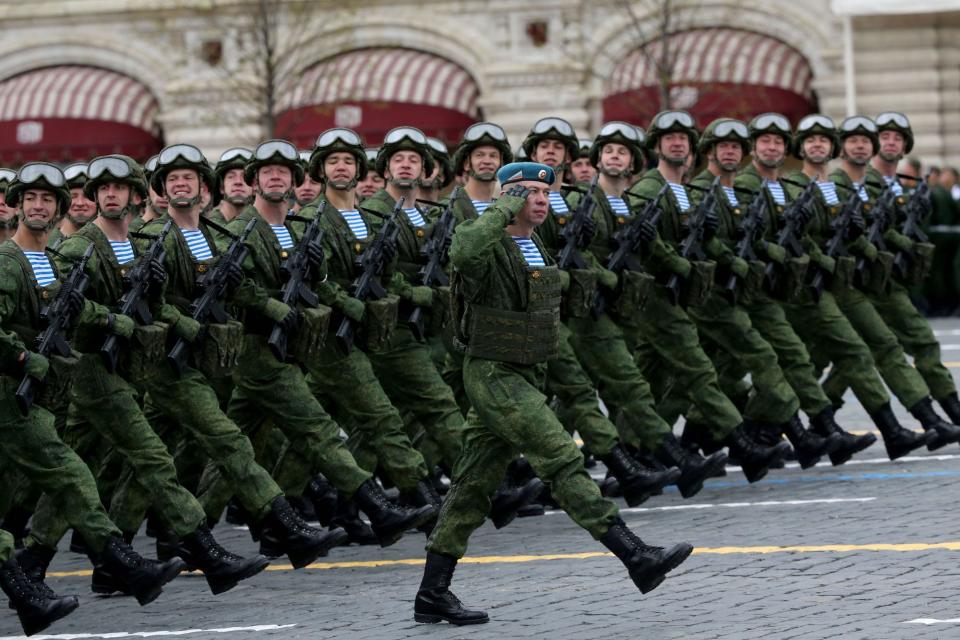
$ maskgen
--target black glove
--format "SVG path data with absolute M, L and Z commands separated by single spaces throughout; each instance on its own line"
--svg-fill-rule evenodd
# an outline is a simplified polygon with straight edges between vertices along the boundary
M 755 233 L 754 238 L 762 238 L 765 232 L 767 220 L 765 215 L 761 215 L 756 219 L 755 226 Z
M 323 264 L 324 258 L 324 252 L 322 246 L 316 242 L 309 242 L 305 248 L 308 260 L 313 268 L 317 269 Z
M 704 216 L 703 225 L 703 237 L 704 241 L 708 241 L 715 236 L 720 224 L 719 216 L 712 212 L 706 212 Z
M 383 244 L 382 253 L 385 263 L 389 264 L 396 258 L 397 254 L 397 248 L 395 242 L 385 241 Z
M 299 312 L 293 307 L 290 311 L 279 324 L 285 333 L 290 333 L 295 329 L 299 321 Z
M 847 241 L 852 241 L 862 236 L 866 228 L 866 222 L 860 213 L 856 212 L 851 218 L 850 222 L 847 227 L 846 238 Z
M 584 220 L 580 235 L 577 243 L 579 248 L 583 249 L 588 247 L 596 233 L 598 222 L 591 216 Z
M 233 289 L 239 286 L 245 277 L 242 267 L 234 262 L 232 262 L 227 265 L 226 269 L 225 278 L 228 288 Z
M 526 199 L 530 192 L 531 191 L 520 183 L 516 183 L 508 189 L 504 194 L 508 196 L 518 197 Z
M 66 303 L 68 311 L 71 317 L 76 318 L 83 309 L 85 301 L 83 294 L 73 289 L 67 293 Z
M 653 223 L 649 220 L 645 220 L 639 223 L 638 234 L 641 249 L 647 250 L 656 238 L 657 236 L 657 230 Z
M 162 286 L 166 281 L 167 275 L 163 265 L 159 260 L 151 260 L 148 266 L 149 275 L 150 281 L 158 286 Z

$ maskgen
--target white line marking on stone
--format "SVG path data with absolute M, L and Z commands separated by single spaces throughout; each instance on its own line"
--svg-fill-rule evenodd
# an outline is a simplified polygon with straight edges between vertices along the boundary
M 157 631 L 90 633 L 68 634 L 38 635 L 31 636 L 29 640 L 74 640 L 97 639 L 170 637 L 191 635 L 201 633 L 217 633 L 226 634 L 244 632 L 259 632 L 280 630 L 294 628 L 298 624 L 274 625 L 258 625 L 243 627 L 237 627 L 206 629 L 190 629 L 173 631 L 163 630 Z M 26 640 L 26 636 L 3 636 L 0 640 Z
M 874 501 L 877 497 L 863 497 L 861 498 L 833 498 L 798 500 L 740 502 L 688 504 L 653 507 L 643 507 L 621 508 L 619 513 L 636 513 L 670 511 L 697 510 L 720 508 L 734 508 L 776 506 L 790 506 L 820 504 L 853 503 L 862 503 Z M 565 513 L 561 510 L 547 510 L 545 514 L 550 515 Z
M 933 332 L 935 336 L 960 336 L 960 329 L 941 329 L 935 330 Z
M 942 624 L 956 624 L 960 623 L 960 618 L 943 619 L 927 618 L 919 618 L 902 622 L 905 624 L 921 624 L 925 625 Z

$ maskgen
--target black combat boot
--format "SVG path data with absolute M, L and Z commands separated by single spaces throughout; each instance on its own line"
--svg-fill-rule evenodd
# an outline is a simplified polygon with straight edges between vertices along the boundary
M 0 527 L 14 536 L 15 548 L 19 549 L 23 547 L 24 540 L 29 532 L 28 524 L 32 515 L 31 511 L 19 505 L 15 505 L 3 516 L 3 521 Z
M 177 537 L 173 532 L 158 524 L 155 530 L 157 560 L 161 562 L 165 562 L 175 558 L 179 558 L 184 561 L 185 565 L 184 571 L 191 572 L 197 570 L 197 566 L 193 564 L 184 556 L 184 552 Z
M 942 398 L 938 401 L 944 411 L 952 423 L 956 425 L 960 425 L 960 398 L 956 392 L 954 392 Z
M 175 578 L 186 566 L 180 558 L 175 558 L 166 562 L 159 562 L 143 558 L 119 537 L 110 536 L 104 549 L 99 555 L 94 569 L 91 588 L 96 593 L 108 594 L 118 591 L 135 596 L 141 606 L 148 604 L 157 598 L 162 591 L 163 586 Z
M 646 469 L 625 450 L 620 444 L 615 444 L 608 455 L 598 456 L 618 482 L 620 490 L 628 506 L 633 507 L 640 505 L 652 496 L 661 493 L 664 486 L 675 484 L 681 476 L 681 470 L 672 465 L 662 470 Z
M 810 419 L 810 429 L 824 437 L 837 434 L 840 438 L 840 443 L 837 449 L 829 454 L 830 460 L 834 466 L 841 465 L 847 461 L 855 454 L 873 445 L 877 439 L 873 434 L 856 435 L 846 432 L 836 423 L 833 407 L 828 407 Z
M 314 513 L 321 525 L 330 526 L 338 505 L 338 492 L 323 475 L 318 474 L 311 479 L 304 493 L 304 497 L 308 498 L 312 501 Z
M 0 566 L 0 587 L 9 598 L 12 606 L 16 611 L 25 634 L 29 636 L 44 630 L 54 622 L 68 615 L 78 607 L 78 599 L 74 596 L 59 597 L 42 582 L 36 584 L 25 574 L 15 558 L 10 558 Z
M 457 562 L 456 558 L 436 553 L 428 552 L 423 577 L 416 596 L 414 618 L 416 622 L 427 623 L 438 623 L 444 620 L 455 625 L 464 625 L 488 623 L 489 618 L 486 612 L 465 609 L 460 601 L 449 589 Z
M 693 546 L 686 542 L 675 545 L 669 549 L 647 545 L 626 526 L 622 519 L 618 519 L 600 539 L 601 543 L 613 553 L 628 569 L 630 577 L 641 592 L 645 594 L 654 589 L 664 580 L 667 573 L 680 565 L 693 552 Z
M 326 556 L 330 549 L 348 542 L 346 532 L 338 528 L 329 531 L 325 531 L 311 527 L 297 514 L 284 496 L 278 496 L 271 504 L 271 511 L 263 520 L 260 535 L 260 553 L 268 558 L 286 555 L 295 569 L 304 568 L 319 557 Z
M 683 446 L 676 436 L 671 433 L 664 439 L 655 455 L 662 464 L 679 468 L 680 476 L 676 483 L 681 494 L 685 499 L 694 496 L 703 488 L 703 484 L 706 479 L 716 476 L 720 470 L 723 470 L 727 461 L 727 454 L 721 451 L 717 451 L 705 458 Z
M 917 403 L 909 409 L 910 414 L 914 416 L 921 424 L 925 432 L 932 432 L 936 434 L 932 440 L 928 441 L 927 448 L 931 451 L 939 449 L 949 444 L 960 441 L 960 427 L 945 421 L 934 411 L 932 398 L 928 396 Z
M 73 530 L 70 540 L 69 549 L 71 552 L 83 555 L 88 555 L 88 551 L 86 543 L 79 531 Z
M 821 436 L 811 430 L 805 429 L 798 414 L 794 414 L 790 421 L 782 425 L 782 430 L 792 445 L 801 469 L 805 469 L 815 466 L 823 455 L 828 455 L 837 450 L 842 444 L 840 436 L 836 434 L 831 434 L 827 436 Z
M 252 577 L 265 569 L 269 564 L 269 560 L 261 555 L 255 555 L 249 558 L 244 558 L 228 551 L 219 544 L 205 525 L 201 525 L 196 532 L 182 538 L 179 545 L 181 556 L 185 562 L 198 568 L 204 575 L 213 594 L 217 595 L 228 591 L 237 585 L 239 581 Z
M 903 428 L 897 420 L 888 402 L 878 410 L 870 414 L 872 419 L 878 428 L 882 435 L 888 456 L 892 460 L 902 457 L 914 450 L 927 445 L 937 437 L 936 431 L 932 430 L 920 434 Z
M 712 436 L 709 428 L 707 424 L 691 421 L 686 421 L 681 437 L 681 443 L 687 448 L 694 452 L 701 451 L 706 455 L 710 455 L 721 450 L 724 445 Z
M 57 551 L 48 547 L 39 545 L 30 545 L 17 552 L 16 555 L 17 561 L 24 573 L 32 582 L 38 585 L 44 583 L 46 576 L 46 572 Z
M 726 443 L 730 450 L 731 456 L 735 456 L 740 462 L 741 467 L 747 480 L 752 483 L 758 481 L 766 476 L 771 464 L 779 459 L 791 448 L 787 442 L 782 441 L 772 446 L 759 445 L 745 434 L 743 425 L 740 425 L 727 436 Z
M 533 477 L 520 486 L 515 486 L 504 482 L 491 499 L 490 517 L 496 529 L 504 528 L 517 517 L 521 509 L 535 502 L 540 495 L 545 485 L 539 478 Z
M 390 546 L 399 540 L 407 530 L 419 527 L 429 522 L 436 520 L 439 509 L 434 505 L 427 505 L 415 508 L 408 508 L 395 505 L 389 501 L 380 486 L 371 478 L 364 482 L 355 493 L 354 498 L 361 510 L 365 512 L 370 519 L 372 528 L 382 547 Z
M 754 442 L 759 445 L 767 447 L 774 447 L 784 441 L 783 436 L 782 425 L 744 418 L 744 433 Z M 797 457 L 791 446 L 780 456 L 768 465 L 768 469 L 781 469 L 785 467 L 785 460 L 792 460 Z M 731 458 L 734 457 L 731 451 Z
M 419 481 L 416 487 L 411 491 L 401 492 L 400 501 L 404 504 L 412 507 L 435 506 L 438 514 L 442 504 L 442 499 L 436 489 L 432 481 L 429 477 Z M 417 527 L 418 530 L 428 535 L 431 533 L 436 521 L 435 518 Z
M 226 508 L 225 521 L 229 524 L 237 526 L 248 526 L 252 520 L 249 514 L 235 498 L 229 501 Z
M 338 503 L 329 527 L 340 527 L 347 533 L 349 542 L 360 545 L 378 545 L 378 540 L 371 527 L 360 518 L 358 506 L 355 502 L 347 498 L 343 493 L 338 491 Z

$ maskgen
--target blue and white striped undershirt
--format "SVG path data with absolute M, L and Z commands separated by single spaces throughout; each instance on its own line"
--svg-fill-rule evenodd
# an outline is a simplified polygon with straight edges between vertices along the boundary
M 733 207 L 738 207 L 739 203 L 734 187 L 730 186 L 721 185 L 725 194 L 729 204 Z
M 56 279 L 53 267 L 45 252 L 41 251 L 22 251 L 31 265 L 37 282 L 38 286 L 45 287 L 53 283 Z
M 903 195 L 903 189 L 901 184 L 892 176 L 883 176 L 884 181 L 890 186 L 893 192 L 897 196 Z
M 631 214 L 624 199 L 618 196 L 612 195 L 607 195 L 606 197 L 614 213 L 618 216 L 627 216 Z
M 476 200 L 470 200 L 478 216 L 481 216 L 492 203 L 494 201 Z
M 528 266 L 536 267 L 539 266 L 545 266 L 545 262 L 542 255 L 534 242 L 530 238 L 511 236 L 522 252 L 524 259 Z
M 853 185 L 857 192 L 860 198 L 864 202 L 869 202 L 869 196 L 867 191 L 863 185 L 854 182 Z
M 835 184 L 831 181 L 819 182 L 818 180 L 817 185 L 827 204 L 832 206 L 840 203 L 839 198 L 837 193 Z
M 670 188 L 676 198 L 679 207 L 681 211 L 687 211 L 691 208 L 689 197 L 684 186 L 678 183 L 668 182 Z
M 765 181 L 764 185 L 772 196 L 775 203 L 779 205 L 786 205 L 786 199 L 784 190 L 779 181 Z
M 294 247 L 294 243 L 289 231 L 284 225 L 271 225 L 270 226 L 282 249 L 289 249 Z
M 566 214 L 570 211 L 565 200 L 560 192 L 556 191 L 549 191 L 548 194 L 549 203 L 555 214 Z
M 182 233 L 190 251 L 195 260 L 202 261 L 213 259 L 213 255 L 208 243 L 202 232 L 198 229 L 189 230 L 187 229 L 180 229 Z
M 132 245 L 129 240 L 121 241 L 114 241 L 110 240 L 109 242 L 116 258 L 120 265 L 128 264 L 134 260 L 134 253 Z
M 353 209 L 349 210 L 338 210 L 341 216 L 347 224 L 353 234 L 357 239 L 362 240 L 366 239 L 368 235 L 367 226 L 362 216 L 358 210 Z
M 404 208 L 403 210 L 411 224 L 416 227 L 424 227 L 426 223 L 418 209 L 414 208 Z

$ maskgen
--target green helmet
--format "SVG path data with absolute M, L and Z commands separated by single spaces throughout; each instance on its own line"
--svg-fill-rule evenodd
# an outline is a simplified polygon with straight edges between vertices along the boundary
M 454 177 L 453 170 L 453 166 L 449 152 L 445 143 L 437 138 L 431 137 L 427 137 L 427 143 L 435 165 L 439 165 L 443 176 L 442 181 L 439 187 L 444 188 L 452 182 Z
M 0 168 L 0 193 L 4 193 L 7 189 L 12 181 L 16 178 L 16 171 L 6 168 Z
M 803 159 L 802 150 L 804 141 L 810 136 L 816 134 L 824 135 L 830 139 L 832 144 L 832 158 L 838 157 L 840 150 L 840 140 L 836 126 L 832 119 L 822 114 L 812 114 L 806 116 L 799 121 L 793 136 L 793 155 L 799 159 Z
M 512 162 L 514 155 L 510 148 L 506 133 L 499 125 L 487 122 L 480 122 L 472 125 L 465 130 L 464 134 L 453 155 L 453 167 L 457 174 L 462 173 L 464 164 L 474 149 L 483 146 L 492 146 L 499 150 L 501 157 L 501 167 Z
M 368 150 L 364 149 L 363 141 L 360 135 L 351 129 L 345 128 L 334 128 L 323 132 L 318 137 L 308 163 L 308 172 L 313 181 L 322 182 L 321 169 L 326 157 L 335 152 L 346 152 L 354 156 L 357 168 L 357 174 L 354 182 L 362 180 L 366 177 L 368 170 Z
M 589 139 L 583 138 L 578 138 L 578 152 L 576 156 L 577 159 L 582 158 L 590 158 L 590 151 L 593 145 L 593 141 Z
M 528 155 L 524 147 L 521 145 L 516 151 L 514 155 L 514 161 L 519 162 L 528 161 L 529 159 Z
M 248 185 L 253 185 L 254 179 L 259 169 L 264 166 L 273 165 L 288 166 L 293 174 L 293 187 L 300 186 L 304 178 L 304 171 L 297 148 L 290 142 L 280 139 L 272 139 L 261 143 L 254 150 L 253 154 L 244 166 L 245 178 Z
M 78 188 L 82 189 L 89 178 L 87 173 L 88 167 L 88 163 L 74 163 L 63 169 L 67 182 L 68 189 Z
M 247 163 L 252 156 L 252 151 L 243 147 L 233 147 L 223 152 L 220 156 L 213 170 L 215 180 L 218 186 L 222 185 L 224 178 L 229 171 L 236 169 L 244 170 Z
M 114 182 L 128 185 L 144 199 L 148 198 L 147 185 L 142 167 L 134 160 L 128 156 L 117 154 L 95 157 L 87 166 L 87 180 L 83 187 L 85 196 L 90 200 L 96 202 L 96 194 L 99 187 L 103 184 Z
M 576 158 L 579 153 L 579 142 L 573 127 L 568 121 L 558 117 L 547 117 L 539 120 L 535 123 L 522 143 L 522 147 L 527 158 L 532 157 L 536 147 L 542 140 L 551 139 L 558 140 L 564 144 L 571 158 Z
M 758 115 L 750 121 L 749 126 L 750 139 L 755 142 L 761 135 L 768 134 L 779 135 L 784 141 L 787 150 L 792 149 L 792 129 L 788 119 L 784 115 L 777 113 L 769 112 Z
M 219 188 L 212 168 L 204 155 L 197 147 L 187 144 L 176 144 L 164 148 L 159 155 L 156 167 L 151 176 L 150 186 L 157 194 L 165 196 L 170 200 L 165 191 L 165 182 L 168 174 L 175 169 L 193 169 L 198 175 L 199 179 L 207 185 L 214 203 L 219 202 Z
M 365 148 L 364 153 L 366 157 L 366 163 L 365 163 L 367 172 L 376 172 L 376 162 L 377 156 L 379 152 L 379 148 L 373 147 L 369 148 Z
M 153 172 L 156 170 L 157 163 L 159 158 L 159 153 L 150 157 L 143 165 L 143 169 L 146 181 L 149 187 L 152 183 L 151 182 Z
M 667 133 L 676 132 L 686 133 L 690 142 L 690 152 L 695 153 L 699 137 L 694 118 L 689 112 L 681 110 L 667 110 L 656 114 L 647 130 L 646 146 L 650 151 L 655 151 L 661 137 Z
M 739 142 L 745 157 L 751 150 L 751 139 L 747 125 L 739 120 L 731 118 L 718 118 L 710 123 L 704 130 L 697 146 L 697 152 L 702 156 L 706 155 L 710 149 L 718 143 L 724 141 Z
M 844 119 L 838 127 L 841 144 L 849 137 L 855 135 L 866 135 L 871 141 L 874 156 L 879 150 L 879 137 L 876 123 L 868 117 L 860 115 L 856 115 Z
M 624 145 L 630 150 L 632 157 L 631 173 L 637 175 L 642 171 L 644 164 L 644 155 L 643 151 L 644 139 L 642 131 L 633 125 L 622 121 L 612 121 L 602 125 L 599 132 L 592 145 L 589 154 L 590 162 L 595 168 L 599 168 L 599 161 L 603 146 L 609 143 L 618 143 Z
M 56 218 L 65 214 L 71 203 L 71 197 L 64 174 L 56 165 L 44 162 L 31 162 L 22 166 L 8 185 L 5 192 L 5 203 L 11 207 L 19 207 L 24 192 L 31 189 L 37 189 L 49 191 L 55 195 L 57 202 L 57 215 L 46 227 L 51 228 L 55 222 Z
M 397 152 L 403 150 L 414 151 L 421 156 L 424 174 L 428 175 L 432 173 L 434 166 L 434 161 L 429 148 L 425 134 L 417 128 L 406 126 L 401 126 L 390 130 L 384 138 L 384 142 L 378 152 L 375 165 L 376 172 L 385 177 L 385 173 L 390 158 Z
M 909 120 L 903 113 L 892 111 L 888 111 L 879 114 L 875 120 L 878 131 L 878 137 L 880 132 L 888 130 L 900 132 L 903 136 L 905 141 L 904 155 L 910 154 L 914 145 L 914 139 L 911 126 Z

